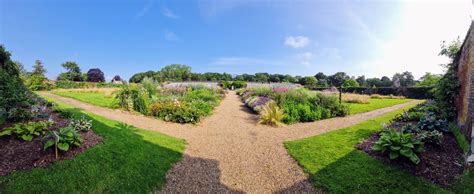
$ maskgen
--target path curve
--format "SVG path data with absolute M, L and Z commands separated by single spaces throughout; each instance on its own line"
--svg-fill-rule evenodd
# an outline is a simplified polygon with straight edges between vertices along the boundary
M 167 184 L 161 192 L 167 193 L 171 192 L 175 193 L 184 191 L 199 192 L 240 192 L 259 193 L 282 192 L 297 192 L 318 193 L 309 182 L 307 176 L 294 160 L 288 154 L 283 145 L 283 141 L 298 139 L 353 125 L 412 104 L 419 103 L 419 100 L 342 118 L 335 118 L 309 123 L 302 123 L 291 125 L 281 128 L 277 128 L 261 125 L 256 125 L 257 115 L 249 113 L 235 92 L 230 92 L 222 102 L 220 106 L 216 108 L 213 115 L 202 122 L 198 125 L 170 123 L 139 115 L 95 106 L 72 99 L 48 93 L 42 92 L 41 94 L 65 103 L 105 117 L 132 125 L 139 128 L 158 131 L 173 136 L 185 139 L 188 144 L 182 161 L 175 165 L 167 174 Z

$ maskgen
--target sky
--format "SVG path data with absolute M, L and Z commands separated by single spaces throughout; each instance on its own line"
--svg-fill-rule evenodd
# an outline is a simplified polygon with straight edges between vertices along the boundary
M 322 72 L 329 74 L 342 71 L 352 76 L 380 77 L 385 75 L 392 76 L 395 72 L 410 71 L 418 78 L 426 72 L 442 73 L 443 69 L 440 65 L 449 60 L 438 55 L 442 41 L 451 41 L 457 38 L 463 39 L 471 23 L 472 0 L 422 0 L 418 1 L 370 0 L 339 1 L 335 0 L 179 0 L 171 1 L 141 0 L 0 0 L 0 41 L 12 54 L 13 59 L 20 62 L 29 70 L 37 58 L 44 63 L 49 78 L 54 79 L 64 70 L 60 65 L 66 61 L 76 61 L 84 72 L 91 68 L 101 68 L 109 81 L 115 74 L 127 79 L 135 73 L 151 70 L 156 71 L 169 64 L 185 64 L 191 66 L 194 72 L 225 72 L 235 74 L 264 72 L 307 76 Z

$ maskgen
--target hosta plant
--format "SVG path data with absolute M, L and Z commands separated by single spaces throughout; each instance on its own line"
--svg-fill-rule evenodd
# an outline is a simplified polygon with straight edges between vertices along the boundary
M 413 134 L 402 131 L 397 131 L 393 129 L 387 129 L 380 133 L 380 137 L 378 141 L 373 145 L 372 149 L 383 153 L 388 152 L 390 160 L 398 159 L 400 156 L 408 158 L 412 162 L 416 164 L 420 163 L 420 159 L 417 154 L 423 151 L 423 142 L 420 140 L 415 138 Z
M 61 128 L 57 131 L 52 131 L 48 133 L 45 137 L 46 141 L 44 145 L 44 149 L 46 150 L 50 147 L 54 146 L 55 150 L 55 155 L 57 159 L 58 157 L 58 150 L 65 151 L 65 152 L 69 150 L 71 146 L 80 146 L 83 141 L 83 140 L 80 134 L 75 130 L 71 127 L 63 127 L 65 128 Z
M 37 121 L 39 122 L 18 123 L 1 131 L 0 132 L 0 137 L 2 136 L 15 135 L 25 141 L 30 141 L 35 137 L 46 134 L 47 129 L 54 123 L 47 121 Z
M 91 129 L 92 125 L 92 120 L 88 120 L 83 116 L 82 115 L 80 119 L 72 119 L 69 124 L 69 128 L 70 127 L 77 131 L 89 131 Z
M 441 119 L 437 118 L 436 114 L 432 112 L 428 112 L 424 117 L 422 117 L 418 123 L 419 128 L 423 130 L 431 131 L 436 130 L 444 132 L 449 132 L 448 126 L 448 122 L 444 119 Z
M 278 127 L 284 126 L 283 122 L 282 122 L 284 115 L 283 110 L 279 108 L 275 102 L 271 101 L 264 105 L 260 113 L 259 124 L 265 124 Z

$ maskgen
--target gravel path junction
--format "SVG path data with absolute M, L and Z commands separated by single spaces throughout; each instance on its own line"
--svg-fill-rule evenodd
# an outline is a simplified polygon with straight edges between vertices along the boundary
M 328 119 L 309 123 L 301 123 L 290 125 L 280 128 L 275 128 L 263 125 L 257 125 L 257 115 L 250 113 L 234 92 L 229 92 L 219 107 L 214 110 L 214 114 L 196 125 L 188 124 L 179 124 L 166 122 L 136 114 L 94 106 L 86 103 L 45 92 L 41 94 L 70 105 L 101 116 L 141 128 L 151 130 L 155 130 L 168 135 L 184 139 L 188 144 L 182 161 L 176 164 L 167 174 L 167 183 L 165 187 L 160 193 L 195 192 L 202 193 L 230 192 L 234 193 L 289 193 L 320 193 L 310 183 L 307 176 L 294 160 L 289 155 L 283 145 L 283 141 L 295 140 L 320 134 L 329 131 L 350 126 L 418 102 L 414 101 L 355 115 L 345 117 Z

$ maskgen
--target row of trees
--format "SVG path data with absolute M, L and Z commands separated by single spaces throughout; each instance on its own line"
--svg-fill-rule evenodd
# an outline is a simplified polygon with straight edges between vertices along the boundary
M 338 87 L 342 86 L 347 87 L 393 87 L 426 86 L 432 86 L 436 84 L 442 76 L 438 75 L 427 73 L 417 81 L 415 79 L 411 72 L 396 73 L 392 78 L 385 76 L 378 78 L 370 78 L 366 79 L 365 76 L 353 77 L 348 75 L 344 72 L 339 72 L 332 75 L 325 75 L 324 73 L 320 72 L 313 76 L 308 76 L 304 77 L 279 74 L 260 73 L 250 74 L 245 74 L 233 76 L 227 73 L 193 73 L 190 66 L 178 64 L 174 64 L 163 67 L 160 71 L 148 71 L 135 74 L 128 80 L 133 83 L 139 83 L 146 77 L 152 78 L 157 81 L 233 81 L 262 82 L 262 83 L 273 82 L 283 82 L 298 83 L 311 88 L 322 87 Z
M 61 65 L 67 72 L 60 73 L 57 78 L 57 81 L 68 81 L 81 82 L 85 81 L 90 82 L 105 82 L 105 78 L 104 74 L 100 69 L 96 68 L 89 69 L 86 73 L 82 73 L 81 69 L 77 63 L 69 61 L 62 64 Z M 18 67 L 20 72 L 20 76 L 24 83 L 29 89 L 34 90 L 43 90 L 47 89 L 52 86 L 48 81 L 47 77 L 45 76 L 46 70 L 43 64 L 40 60 L 36 60 L 31 72 L 26 71 L 23 65 L 19 62 L 14 62 Z M 122 81 L 121 77 L 117 75 L 110 81 Z

